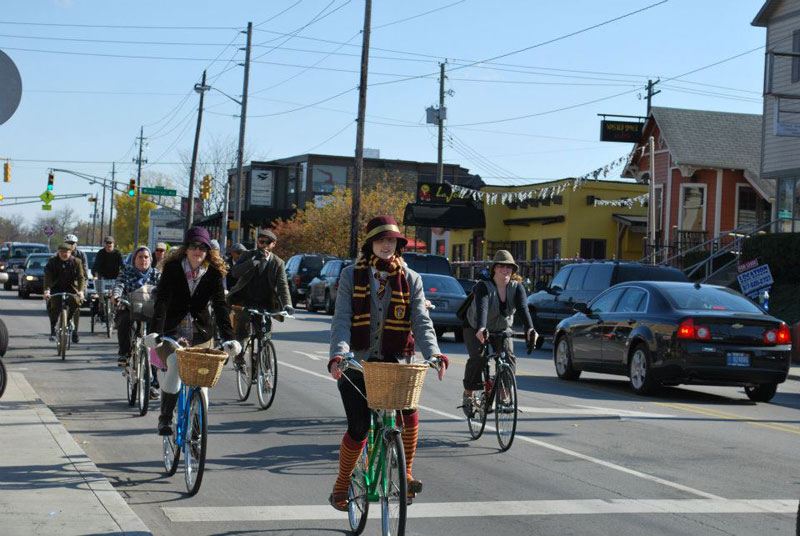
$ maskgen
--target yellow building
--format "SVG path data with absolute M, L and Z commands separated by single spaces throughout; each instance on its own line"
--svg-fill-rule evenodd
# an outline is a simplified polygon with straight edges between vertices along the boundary
M 632 208 L 624 206 L 595 206 L 594 200 L 613 201 L 636 198 L 647 193 L 647 185 L 621 181 L 587 180 L 573 191 L 573 179 L 562 180 L 518 186 L 485 186 L 480 190 L 489 194 L 498 194 L 494 204 L 484 201 L 485 229 L 450 230 L 451 261 L 471 261 L 491 259 L 497 249 L 509 249 L 517 261 L 543 260 L 567 258 L 639 260 L 643 257 L 642 246 L 646 230 L 647 207 L 635 202 Z M 537 190 L 527 201 L 502 202 L 503 194 L 532 191 Z M 537 193 L 545 189 L 558 195 L 539 197 Z

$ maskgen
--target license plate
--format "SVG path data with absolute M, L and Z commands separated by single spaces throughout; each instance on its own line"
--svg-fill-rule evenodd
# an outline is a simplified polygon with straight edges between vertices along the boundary
M 750 367 L 750 355 L 746 353 L 736 352 L 729 352 L 726 356 L 726 362 L 727 366 L 742 367 Z

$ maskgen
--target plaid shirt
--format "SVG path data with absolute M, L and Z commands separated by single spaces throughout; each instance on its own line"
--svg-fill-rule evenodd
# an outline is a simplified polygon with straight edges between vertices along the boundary
M 140 277 L 139 272 L 134 266 L 125 266 L 117 279 L 112 292 L 112 296 L 117 298 L 127 294 L 139 288 L 138 282 Z M 154 268 L 151 272 L 144 284 L 148 284 L 157 285 L 161 275 L 159 270 Z

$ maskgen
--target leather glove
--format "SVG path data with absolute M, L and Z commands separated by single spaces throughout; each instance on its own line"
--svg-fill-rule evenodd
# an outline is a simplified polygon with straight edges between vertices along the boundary
M 288 305 L 284 307 L 284 311 L 288 313 L 289 315 L 293 315 L 295 311 L 295 310 L 292 306 Z
M 257 248 L 255 253 L 254 258 L 260 261 L 260 260 L 264 260 L 266 257 L 266 253 L 264 250 L 260 249 Z
M 229 357 L 233 357 L 237 355 L 242 351 L 242 347 L 239 341 L 236 340 L 224 341 L 222 345 L 223 346 L 223 350 L 227 353 Z
M 155 333 L 148 333 L 144 338 L 144 343 L 147 348 L 151 349 L 156 347 L 161 343 L 159 334 Z

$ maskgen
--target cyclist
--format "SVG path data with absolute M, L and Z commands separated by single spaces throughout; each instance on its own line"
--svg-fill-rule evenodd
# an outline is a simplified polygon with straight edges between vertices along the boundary
M 86 254 L 77 247 L 78 239 L 76 235 L 72 234 L 67 234 L 64 239 L 64 242 L 70 245 L 72 252 L 72 256 L 80 260 L 81 261 L 85 280 L 88 281 L 88 268 L 89 270 L 88 262 Z M 83 290 L 85 291 L 85 286 Z
M 271 312 L 285 311 L 293 315 L 284 261 L 272 252 L 277 242 L 277 236 L 270 230 L 261 229 L 257 237 L 257 247 L 253 250 L 242 253 L 237 264 L 232 267 L 231 272 L 237 279 L 235 286 L 229 290 L 228 303 L 253 308 L 266 309 Z M 246 311 L 238 311 L 235 316 L 235 337 L 244 347 L 248 336 L 249 315 Z M 244 365 L 244 355 L 235 355 L 234 364 L 238 366 Z M 282 321 L 283 317 L 276 317 Z
M 370 422 L 370 411 L 361 393 L 366 393 L 362 372 L 351 369 L 345 372 L 350 381 L 343 379 L 338 364 L 346 353 L 352 351 L 359 360 L 405 363 L 413 362 L 415 358 L 415 341 L 425 357 L 440 356 L 439 380 L 443 377 L 449 361 L 440 353 L 434 328 L 427 311 L 421 277 L 406 266 L 401 257 L 402 249 L 407 243 L 394 219 L 388 216 L 374 217 L 368 224 L 366 239 L 356 264 L 345 268 L 341 273 L 336 308 L 331 328 L 330 358 L 327 369 L 337 382 L 347 418 L 348 427 L 340 446 L 338 475 L 329 498 L 330 504 L 337 510 L 346 511 L 350 479 L 366 440 Z M 412 467 L 418 439 L 418 416 L 416 410 L 403 410 L 401 418 L 403 426 L 402 435 L 406 464 L 409 500 L 422 490 L 422 482 L 412 477 Z
M 95 283 L 95 288 L 98 298 L 102 301 L 105 290 L 103 281 L 108 280 L 116 280 L 123 265 L 123 257 L 120 251 L 115 248 L 115 242 L 113 236 L 106 236 L 104 239 L 104 248 L 98 251 L 91 269 Z
M 241 243 L 236 243 L 231 248 L 229 258 L 225 260 L 231 269 L 236 265 L 241 257 L 242 253 L 246 252 L 247 248 Z M 227 289 L 233 289 L 239 278 L 233 276 L 232 271 L 229 271 L 226 277 Z
M 48 301 L 48 311 L 50 322 L 50 334 L 49 341 L 55 341 L 55 327 L 60 311 L 59 304 L 64 303 L 68 308 L 68 318 L 72 319 L 74 328 L 72 337 L 74 343 L 78 342 L 77 332 L 80 315 L 80 303 L 83 298 L 83 290 L 85 286 L 84 270 L 80 260 L 72 256 L 72 246 L 66 242 L 59 245 L 57 254 L 49 259 L 44 270 L 44 299 Z M 78 298 L 70 297 L 57 305 L 49 302 L 51 293 L 69 292 L 78 295 Z
M 192 346 L 209 347 L 213 345 L 211 316 L 209 312 L 209 302 L 212 307 L 219 332 L 225 342 L 223 346 L 229 355 L 239 353 L 242 347 L 234 340 L 222 282 L 226 272 L 220 255 L 211 249 L 209 233 L 203 227 L 193 227 L 185 232 L 183 245 L 171 249 L 165 259 L 157 289 L 154 318 L 148 325 L 149 333 L 145 341 L 148 348 L 156 347 L 160 335 L 166 335 L 174 339 L 184 339 Z M 163 345 L 156 349 L 168 367 L 161 381 L 161 405 L 158 426 L 158 435 L 172 435 L 172 414 L 177 401 L 180 382 L 177 369 L 177 356 Z
M 168 248 L 166 243 L 162 242 L 155 243 L 155 246 L 153 252 L 153 257 L 152 265 L 160 268 L 160 264 L 164 258 Z
M 464 390 L 462 403 L 465 414 L 469 417 L 473 391 L 483 389 L 482 372 L 487 362 L 482 356 L 482 348 L 486 341 L 486 330 L 493 332 L 503 331 L 511 333 L 515 314 L 519 309 L 522 314 L 526 337 L 526 341 L 530 344 L 535 342 L 539 335 L 535 331 L 527 305 L 527 297 L 521 278 L 517 273 L 518 267 L 509 251 L 505 250 L 498 250 L 491 265 L 489 278 L 479 281 L 472 290 L 474 298 L 467 311 L 463 328 L 464 338 L 469 356 L 466 364 L 463 382 Z M 491 343 L 495 351 L 499 351 L 502 343 L 513 368 L 515 361 L 511 339 L 492 337 Z
M 112 300 L 116 306 L 119 302 L 119 299 L 140 288 L 144 285 L 157 285 L 161 274 L 160 270 L 153 266 L 150 251 L 146 246 L 140 246 L 134 251 L 132 265 L 125 266 L 117 279 L 112 291 Z M 116 322 L 118 341 L 118 366 L 127 367 L 131 352 L 131 342 L 134 335 L 133 326 L 129 310 L 121 307 L 116 312 Z M 157 380 L 152 386 L 158 387 Z

